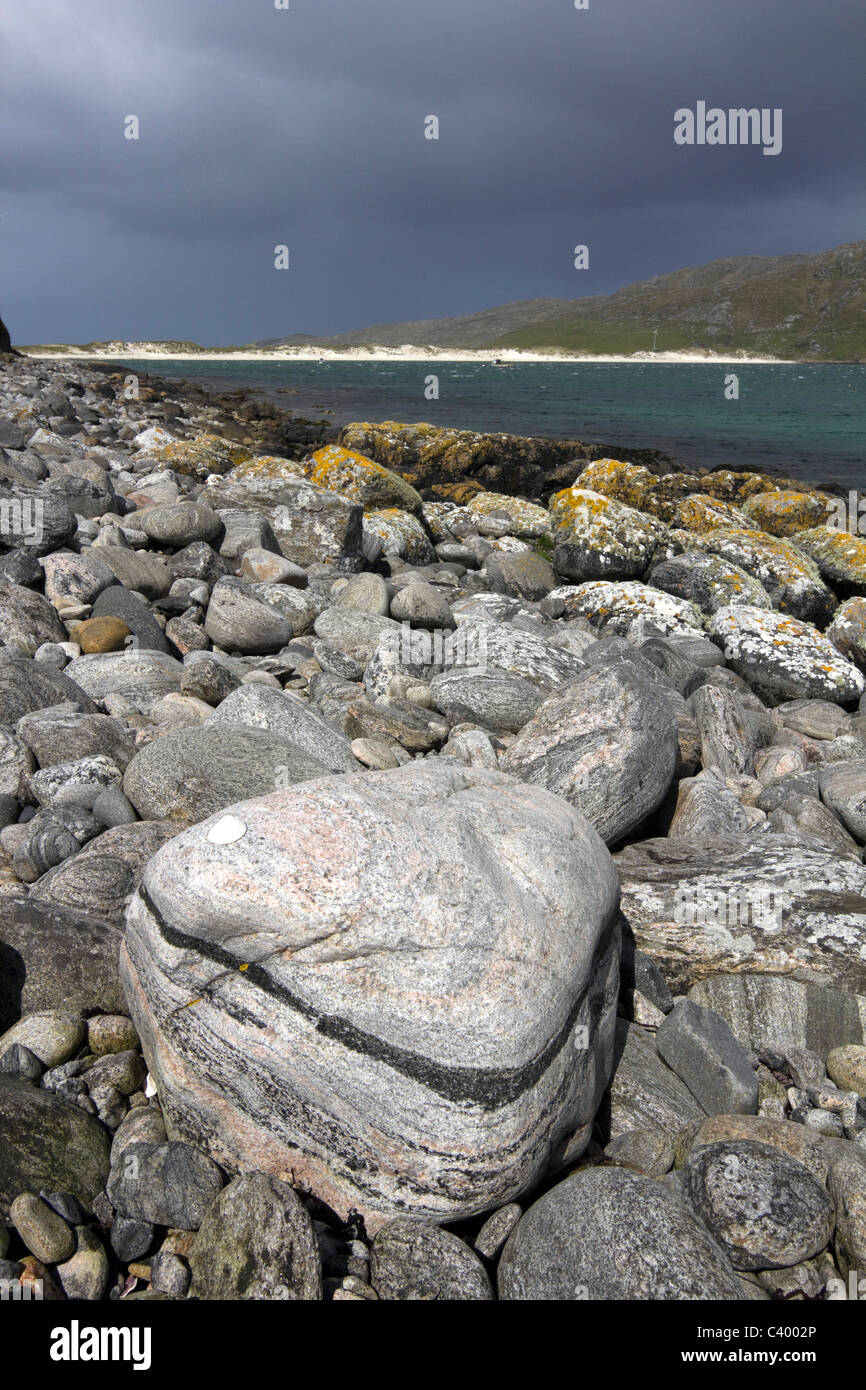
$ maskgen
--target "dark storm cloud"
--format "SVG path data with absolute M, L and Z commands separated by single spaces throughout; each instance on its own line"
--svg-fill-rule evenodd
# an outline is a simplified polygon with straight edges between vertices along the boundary
M 816 250 L 863 237 L 866 11 L 854 0 L 591 0 L 588 12 L 565 0 L 297 0 L 284 12 L 267 0 L 97 0 L 68 2 L 23 6 L 3 20 L 0 159 L 1 305 L 18 341 L 79 341 L 100 338 L 188 337 L 211 343 L 241 342 L 296 331 L 331 332 L 379 321 L 469 312 L 510 299 L 600 293 L 632 280 L 722 256 Z M 756 148 L 679 148 L 673 142 L 674 110 L 697 103 L 784 109 L 784 147 L 777 159 Z M 570 249 L 579 241 L 591 245 L 591 271 L 574 271 Z M 292 270 L 273 270 L 273 247 L 289 244 Z M 141 119 L 141 139 L 123 140 L 123 119 L 132 113 Z M 440 117 L 440 140 L 423 139 L 424 116 Z

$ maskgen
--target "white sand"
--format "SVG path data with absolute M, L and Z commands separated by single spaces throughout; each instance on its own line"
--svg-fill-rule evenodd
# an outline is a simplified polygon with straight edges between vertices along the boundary
M 157 342 L 112 343 L 87 350 L 76 346 L 50 345 L 28 349 L 28 355 L 35 357 L 119 360 L 134 359 L 229 362 L 233 361 L 320 362 L 342 361 L 469 362 L 537 363 L 624 363 L 647 362 L 667 364 L 689 364 L 712 363 L 738 365 L 788 363 L 793 359 L 704 352 L 641 352 L 629 355 L 578 355 L 527 352 L 515 350 L 489 350 L 423 349 L 408 344 L 398 348 L 379 347 L 372 350 L 357 348 L 338 349 L 301 347 L 292 348 L 186 352 L 168 351 Z

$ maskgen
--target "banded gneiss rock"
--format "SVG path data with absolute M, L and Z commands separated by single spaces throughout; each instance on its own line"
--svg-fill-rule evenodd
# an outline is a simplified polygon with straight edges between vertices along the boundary
M 306 1185 L 343 1216 L 360 1210 L 370 1230 L 399 1213 L 447 1222 L 505 1203 L 560 1159 L 566 1142 L 573 1157 L 584 1148 L 611 1066 L 619 955 L 616 879 L 608 853 L 591 827 L 560 800 L 495 773 L 443 761 L 385 772 L 334 777 L 238 806 L 181 834 L 151 860 L 129 914 L 121 968 L 129 1003 L 174 1131 L 209 1147 L 228 1167 L 263 1169 Z

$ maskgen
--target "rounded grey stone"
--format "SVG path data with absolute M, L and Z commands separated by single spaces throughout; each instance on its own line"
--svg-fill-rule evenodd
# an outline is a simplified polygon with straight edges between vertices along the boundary
M 724 1253 L 703 1224 L 675 1193 L 649 1177 L 634 1175 L 621 1168 L 597 1168 L 580 1170 L 542 1196 L 523 1216 L 505 1246 L 498 1270 L 499 1297 L 508 1301 L 567 1300 L 608 1301 L 737 1300 L 742 1297 L 739 1282 Z
M 322 1298 L 321 1267 L 310 1216 L 289 1184 L 263 1173 L 256 1172 L 235 1177 L 214 1201 L 204 1217 L 190 1255 L 194 1297 L 205 1299 L 230 1300 L 317 1300 Z
M 789 1267 L 818 1254 L 829 1243 L 834 1227 L 834 1205 L 831 1197 L 803 1163 L 778 1149 L 756 1141 L 740 1140 L 711 1143 L 692 1152 L 685 1165 L 685 1186 L 694 1209 L 726 1251 L 734 1269 L 753 1270 Z
M 494 1296 L 488 1275 L 481 1261 L 471 1248 L 455 1235 L 436 1226 L 407 1220 L 394 1220 L 380 1229 L 372 1243 L 371 1282 L 381 1300 L 428 1299 L 442 1301 L 489 1301 Z

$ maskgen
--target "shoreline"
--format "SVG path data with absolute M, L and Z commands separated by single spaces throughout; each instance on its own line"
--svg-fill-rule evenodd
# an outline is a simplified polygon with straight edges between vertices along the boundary
M 377 348 L 370 350 L 324 348 L 320 350 L 299 349 L 180 352 L 160 350 L 156 344 L 148 342 L 88 350 L 76 347 L 58 348 L 54 345 L 23 350 L 27 356 L 42 360 L 123 361 L 129 359 L 141 360 L 291 362 L 365 362 L 392 361 L 415 362 L 436 361 L 517 364 L 623 364 L 646 363 L 669 365 L 731 364 L 746 365 L 824 365 L 824 363 L 809 363 L 804 359 L 789 359 L 755 355 L 676 352 L 648 352 L 631 354 L 587 354 L 535 353 L 516 350 L 465 349 Z

